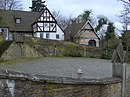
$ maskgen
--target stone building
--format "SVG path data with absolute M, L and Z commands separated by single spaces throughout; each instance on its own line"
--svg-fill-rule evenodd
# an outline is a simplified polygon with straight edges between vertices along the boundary
M 65 39 L 65 40 L 74 41 L 79 44 L 85 44 L 86 45 L 99 47 L 99 42 L 100 38 L 99 37 L 95 31 L 95 30 L 89 21 L 85 22 L 77 23 L 76 22 L 72 22 L 72 24 L 68 25 L 65 30 L 65 36 L 66 34 Z

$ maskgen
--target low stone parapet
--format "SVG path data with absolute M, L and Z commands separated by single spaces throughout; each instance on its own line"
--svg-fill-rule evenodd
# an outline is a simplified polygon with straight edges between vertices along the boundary
M 5 95 L 9 97 L 49 97 L 121 97 L 121 86 L 122 81 L 118 78 L 113 78 L 95 79 L 82 79 L 74 78 L 60 77 L 56 77 L 41 75 L 31 74 L 18 72 L 14 71 L 4 70 L 0 70 L 0 94 L 2 94 L 2 97 Z

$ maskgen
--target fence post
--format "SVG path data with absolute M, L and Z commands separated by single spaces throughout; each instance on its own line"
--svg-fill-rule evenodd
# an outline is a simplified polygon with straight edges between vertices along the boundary
M 112 59 L 112 77 L 118 77 L 122 79 L 122 90 L 121 97 L 125 97 L 126 82 L 126 63 L 125 65 L 126 57 L 126 53 L 123 49 L 123 47 L 121 41 L 122 40 L 119 40 L 118 45 L 116 49 L 113 54 Z

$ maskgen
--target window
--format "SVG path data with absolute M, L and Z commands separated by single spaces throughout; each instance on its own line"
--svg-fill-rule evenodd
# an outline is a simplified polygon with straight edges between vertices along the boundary
M 59 39 L 59 34 L 57 34 L 56 37 L 56 39 Z
M 48 34 L 46 34 L 46 38 L 50 38 L 50 35 Z
M 43 38 L 43 33 L 40 33 L 40 38 Z
M 48 23 L 44 23 L 44 27 L 47 28 L 49 27 L 49 24 Z
M 3 28 L 2 27 L 1 32 L 8 32 L 8 29 L 7 28 Z
M 15 18 L 15 22 L 16 24 L 20 24 L 21 22 L 21 18 Z
M 50 23 L 50 27 L 53 27 L 54 25 L 54 23 Z

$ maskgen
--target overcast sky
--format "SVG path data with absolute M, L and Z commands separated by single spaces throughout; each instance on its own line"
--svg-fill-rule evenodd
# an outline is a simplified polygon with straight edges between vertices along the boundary
M 44 0 L 47 2 L 45 3 L 50 11 L 56 10 L 54 11 L 56 11 L 60 10 L 61 14 L 62 14 L 67 17 L 71 16 L 74 17 L 75 17 L 83 12 L 85 9 L 92 10 L 93 15 L 96 17 L 98 15 L 103 15 L 107 17 L 108 17 L 109 20 L 115 23 L 118 28 L 119 28 L 118 16 L 120 11 L 122 10 L 122 6 L 120 2 L 117 0 Z M 24 10 L 29 10 L 28 6 L 29 8 L 31 5 L 32 0 L 31 2 L 31 0 L 22 0 L 23 4 Z

